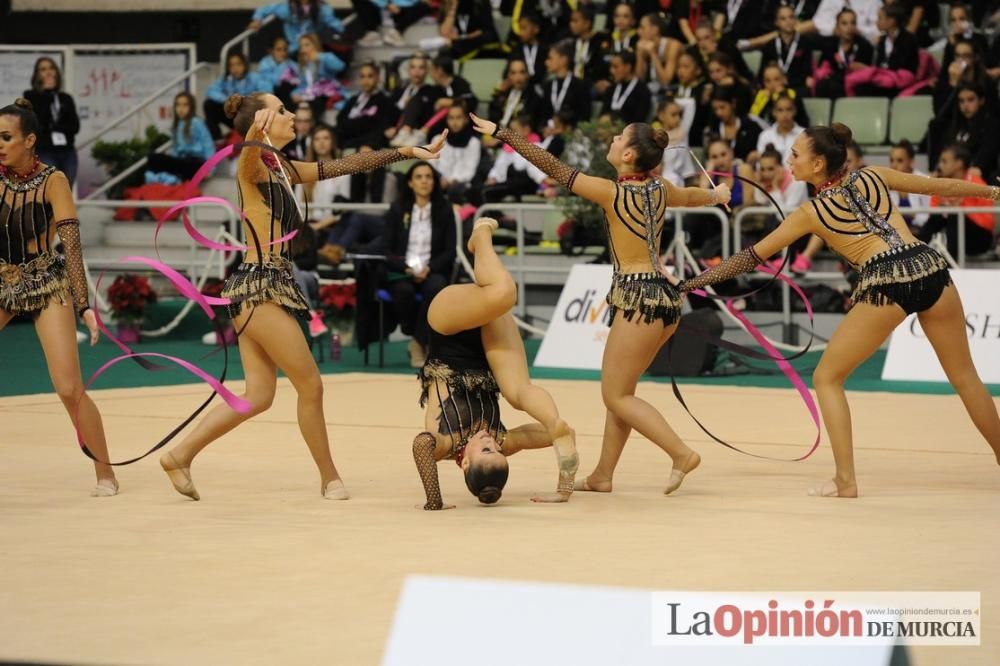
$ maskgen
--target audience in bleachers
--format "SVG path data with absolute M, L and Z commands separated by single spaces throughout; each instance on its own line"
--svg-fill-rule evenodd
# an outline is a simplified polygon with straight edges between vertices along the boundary
M 596 82 L 607 78 L 607 71 L 601 48 L 603 36 L 594 29 L 595 13 L 592 5 L 584 4 L 578 4 L 571 14 L 569 25 L 574 48 L 573 72 L 576 77 L 585 80 L 592 86 Z
M 477 199 L 470 190 L 479 171 L 483 148 L 479 135 L 473 131 L 467 110 L 461 103 L 457 103 L 449 109 L 447 116 L 447 127 L 449 131 L 446 142 L 437 159 L 430 163 L 440 176 L 441 187 L 445 190 L 450 201 L 455 204 L 462 204 L 471 199 Z
M 610 65 L 613 85 L 605 92 L 600 116 L 625 123 L 644 122 L 649 119 L 652 106 L 650 89 L 636 74 L 636 57 L 634 52 L 626 51 L 613 54 Z
M 300 47 L 300 39 L 303 35 L 311 33 L 319 35 L 324 43 L 332 42 L 337 34 L 343 32 L 343 26 L 328 3 L 315 0 L 287 0 L 262 6 L 255 11 L 248 27 L 252 30 L 259 30 L 264 19 L 273 16 L 281 21 L 284 34 L 292 54 L 296 56 Z
M 309 225 L 317 235 L 318 253 L 327 263 L 335 265 L 342 261 L 349 250 L 381 252 L 381 239 L 384 229 L 384 217 L 353 211 L 340 213 L 331 205 L 351 201 L 351 176 L 345 175 L 299 186 L 304 199 L 308 202 L 311 220 Z M 315 161 L 339 157 L 333 130 L 324 125 L 320 125 L 312 130 L 306 161 Z
M 246 56 L 238 52 L 234 52 L 227 55 L 226 70 L 224 75 L 215 81 L 208 87 L 204 104 L 204 115 L 210 133 L 214 140 L 218 140 L 222 138 L 221 124 L 232 130 L 232 120 L 227 118 L 223 108 L 226 100 L 233 94 L 247 95 L 262 90 L 270 90 L 268 83 L 262 80 L 256 72 L 250 71 L 249 64 Z
M 857 12 L 846 6 L 837 14 L 835 31 L 833 35 L 821 39 L 821 53 L 818 64 L 811 77 L 812 83 L 810 87 L 816 96 L 835 99 L 846 96 L 845 81 L 847 74 L 871 65 L 874 61 L 874 50 L 873 45 L 857 33 Z
M 429 61 L 425 54 L 417 53 L 410 56 L 406 63 L 407 79 L 390 92 L 390 100 L 393 104 L 390 108 L 390 126 L 386 131 L 386 139 L 393 140 L 405 122 L 404 114 L 411 101 L 419 100 L 428 94 L 426 81 L 428 73 Z M 415 119 L 412 124 L 418 124 Z
M 892 146 L 889 158 L 889 166 L 894 169 L 903 173 L 925 176 L 928 175 L 914 168 L 914 161 L 916 154 L 914 147 L 910 141 L 905 139 Z M 891 190 L 890 195 L 894 205 L 905 208 L 925 208 L 930 206 L 930 197 L 919 193 L 902 193 Z M 928 219 L 929 213 L 920 213 L 904 214 L 904 218 L 915 233 L 921 228 Z
M 166 184 L 174 184 L 191 179 L 207 159 L 213 155 L 215 148 L 211 135 L 205 122 L 196 115 L 196 102 L 194 96 L 187 92 L 181 92 L 176 95 L 173 104 L 173 118 L 171 130 L 171 145 L 167 152 L 154 152 L 149 155 L 146 167 L 145 179 L 147 183 L 154 182 Z
M 483 191 L 483 199 L 488 202 L 502 201 L 508 195 L 519 201 L 522 196 L 536 194 L 545 175 L 538 176 L 531 171 L 532 167 L 524 157 L 505 144 L 497 155 L 487 177 Z M 522 112 L 514 117 L 508 126 L 519 133 L 531 143 L 542 144 L 542 138 L 531 128 L 531 116 Z
M 294 122 L 296 138 L 283 149 L 284 153 L 291 159 L 302 160 L 306 158 L 311 144 L 312 133 L 317 124 L 312 108 L 308 103 L 302 102 L 295 109 L 295 118 Z
M 431 4 L 425 0 L 351 0 L 357 19 L 365 31 L 365 35 L 359 40 L 359 44 L 365 46 L 379 46 L 383 44 L 395 47 L 402 47 L 406 43 L 402 35 L 405 30 L 424 17 L 432 13 Z
M 772 62 L 764 65 L 761 86 L 757 92 L 749 111 L 750 116 L 767 125 L 772 123 L 773 106 L 781 96 L 786 96 L 792 100 L 796 108 L 796 122 L 804 127 L 809 126 L 810 120 L 803 102 L 803 91 L 790 88 L 785 74 L 777 63 Z
M 813 73 L 813 65 L 812 50 L 815 44 L 810 35 L 802 35 L 795 31 L 797 20 L 793 6 L 788 4 L 779 4 L 774 15 L 774 25 L 777 30 L 778 35 L 773 41 L 766 44 L 761 48 L 762 63 L 758 78 L 763 79 L 764 67 L 769 63 L 775 62 L 785 75 L 789 86 L 799 92 L 807 87 L 807 80 Z M 743 2 L 748 5 L 753 3 Z
M 526 62 L 517 56 L 507 62 L 503 79 L 495 91 L 488 107 L 488 118 L 505 127 L 518 113 L 525 112 L 531 117 L 531 127 L 539 132 L 549 117 L 548 110 L 545 102 L 532 85 Z
M 952 118 L 948 124 L 940 127 L 941 132 L 931 144 L 934 149 L 930 156 L 932 160 L 939 155 L 939 145 L 957 144 L 964 146 L 970 154 L 971 158 L 969 165 L 978 176 L 992 181 L 994 175 L 997 170 L 997 158 L 1000 153 L 1000 135 L 997 116 L 987 107 L 985 91 L 978 85 L 973 83 L 963 83 L 958 86 L 951 104 L 957 107 L 957 112 L 951 112 L 947 104 L 942 110 L 942 116 Z
M 786 157 L 769 143 L 761 151 L 758 164 L 757 177 L 760 183 L 786 213 L 793 211 L 808 199 L 808 188 L 805 182 L 795 180 L 789 170 L 785 168 Z M 766 205 L 770 202 L 760 191 L 754 190 L 754 203 Z
M 965 180 L 979 184 L 985 184 L 984 178 L 975 173 L 973 166 L 973 157 L 967 146 L 962 144 L 953 144 L 945 148 L 941 153 L 937 167 L 937 172 L 941 177 Z M 964 214 L 965 254 L 974 255 L 981 254 L 994 248 L 994 214 L 982 212 L 972 212 Z M 918 238 L 929 242 L 936 233 L 944 231 L 946 235 L 948 252 L 954 257 L 958 257 L 958 229 L 959 219 L 957 215 L 932 214 L 919 231 Z M 954 206 L 969 208 L 974 207 L 992 207 L 993 202 L 988 199 L 971 198 L 953 199 L 945 199 L 935 196 L 931 200 L 931 207 Z
M 698 175 L 688 148 L 690 144 L 691 133 L 696 114 L 696 105 L 693 99 L 685 99 L 665 98 L 658 106 L 654 126 L 667 129 L 670 139 L 669 147 L 665 150 L 661 164 L 661 176 L 680 188 L 684 187 L 687 180 Z
M 582 80 L 573 75 L 571 67 L 573 60 L 573 41 L 568 39 L 552 45 L 548 50 L 546 65 L 550 78 L 543 89 L 543 100 L 547 105 L 547 114 L 550 118 L 563 111 L 571 112 L 578 122 L 589 120 L 591 116 L 592 106 L 590 87 Z
M 919 63 L 919 47 L 916 36 L 907 31 L 905 27 L 908 14 L 906 8 L 899 4 L 882 6 L 878 15 L 878 27 L 881 34 L 875 49 L 873 66 L 856 69 L 846 74 L 845 81 L 845 91 L 848 96 L 864 95 L 869 96 L 893 96 L 917 82 L 917 71 Z
M 344 92 L 338 77 L 347 65 L 335 54 L 323 51 L 319 36 L 314 33 L 305 33 L 299 39 L 298 62 L 298 71 L 293 74 L 286 73 L 285 80 L 291 89 L 287 94 L 295 106 L 305 101 L 312 107 L 314 115 L 317 119 L 321 118 L 328 107 L 343 98 Z
M 717 137 L 727 142 L 738 159 L 752 163 L 756 162 L 757 140 L 763 128 L 747 115 L 738 112 L 736 91 L 730 86 L 723 85 L 714 90 L 711 103 L 714 119 L 706 128 L 706 133 Z
M 773 123 L 759 134 L 757 145 L 757 151 L 760 155 L 768 148 L 774 149 L 781 155 L 783 160 L 787 160 L 791 153 L 792 145 L 805 128 L 797 123 L 797 108 L 792 96 L 792 91 L 788 90 L 779 93 L 771 108 L 771 116 Z
M 531 84 L 539 92 L 545 77 L 545 62 L 549 41 L 543 43 L 541 37 L 541 19 L 534 13 L 524 13 L 519 18 L 518 22 L 519 28 L 516 33 L 512 30 L 507 46 L 510 52 L 509 58 L 522 60 L 526 66 Z
M 642 16 L 638 28 L 638 41 L 635 51 L 637 60 L 636 75 L 645 82 L 653 95 L 657 94 L 674 79 L 677 66 L 677 60 L 683 48 L 681 41 L 667 36 L 667 24 L 661 13 L 655 12 Z
M 257 64 L 257 74 L 263 84 L 268 86 L 266 90 L 273 91 L 277 90 L 284 79 L 291 79 L 298 76 L 298 63 L 290 56 L 288 40 L 283 35 L 274 39 L 267 55 Z

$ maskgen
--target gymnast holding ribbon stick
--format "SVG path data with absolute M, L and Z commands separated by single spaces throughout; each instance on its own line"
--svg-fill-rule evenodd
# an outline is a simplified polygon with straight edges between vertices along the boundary
M 100 413 L 87 393 L 82 380 L 76 333 L 76 319 L 80 318 L 90 331 L 90 343 L 96 344 L 99 334 L 95 313 L 89 305 L 78 217 L 69 183 L 65 175 L 53 166 L 41 163 L 35 154 L 41 126 L 29 100 L 20 99 L 0 109 L 0 238 L 0 330 L 17 314 L 29 315 L 34 321 L 53 385 L 76 427 L 86 438 L 94 455 L 97 484 L 90 495 L 97 497 L 115 496 L 119 490 L 113 468 L 107 464 L 108 452 Z M 63 244 L 64 257 L 55 252 L 58 240 Z
M 576 490 L 611 492 L 613 474 L 630 432 L 634 429 L 663 449 L 672 458 L 673 466 L 664 493 L 674 492 L 700 461 L 700 456 L 680 439 L 655 407 L 634 395 L 639 378 L 676 329 L 681 310 L 680 293 L 660 268 L 659 247 L 668 205 L 679 207 L 727 204 L 731 194 L 724 184 L 711 191 L 700 188 L 680 188 L 650 173 L 658 169 L 669 140 L 668 132 L 643 123 L 631 123 L 612 141 L 606 158 L 618 173 L 617 181 L 589 176 L 565 164 L 546 151 L 524 140 L 518 133 L 472 115 L 476 131 L 503 140 L 543 172 L 574 193 L 601 206 L 605 212 L 614 271 L 611 288 L 607 298 L 611 315 L 611 327 L 603 358 L 601 376 L 602 397 L 607 410 L 600 462 L 590 476 L 576 482 Z
M 858 488 L 854 465 L 851 417 L 843 384 L 854 369 L 874 353 L 907 315 L 915 312 L 950 381 L 961 398 L 972 421 L 990 445 L 1000 464 L 1000 414 L 977 373 L 970 354 L 962 305 L 944 256 L 915 238 L 889 196 L 892 191 L 951 197 L 979 197 L 1000 200 L 1000 188 L 950 179 L 922 177 L 883 167 L 866 167 L 851 171 L 844 164 L 853 135 L 849 127 L 835 122 L 829 127 L 813 127 L 804 131 L 794 142 L 788 162 L 794 179 L 814 185 L 817 194 L 802 205 L 765 238 L 700 275 L 680 283 L 682 293 L 703 288 L 757 268 L 765 260 L 806 234 L 816 234 L 858 271 L 859 279 L 852 295 L 853 306 L 834 333 L 814 373 L 813 382 L 837 466 L 834 479 L 808 492 L 812 496 L 857 498 Z
M 229 277 L 220 296 L 229 300 L 229 311 L 237 328 L 239 349 L 246 380 L 244 399 L 250 405 L 247 411 L 238 411 L 227 405 L 215 406 L 185 439 L 160 457 L 160 463 L 178 492 L 197 501 L 200 497 L 191 478 L 190 467 L 195 456 L 212 442 L 251 417 L 269 409 L 275 394 L 277 371 L 280 367 L 296 390 L 299 429 L 320 472 L 320 492 L 325 499 L 347 499 L 349 495 L 332 460 L 323 408 L 323 384 L 318 370 L 296 317 L 309 317 L 308 303 L 295 283 L 290 257 L 291 240 L 304 221 L 293 193 L 293 185 L 373 170 L 404 159 L 435 159 L 444 142 L 446 132 L 428 147 L 407 147 L 355 154 L 340 160 L 323 160 L 317 163 L 286 162 L 279 151 L 295 138 L 294 116 L 276 96 L 260 92 L 244 96 L 234 95 L 227 100 L 224 110 L 245 142 L 240 147 L 237 184 L 246 237 L 252 240 L 241 263 Z

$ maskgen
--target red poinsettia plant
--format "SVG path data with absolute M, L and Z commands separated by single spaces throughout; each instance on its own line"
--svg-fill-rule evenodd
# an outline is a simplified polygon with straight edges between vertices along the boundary
M 320 302 L 324 315 L 324 319 L 330 322 L 345 322 L 354 318 L 357 301 L 357 286 L 355 281 L 339 283 L 332 283 L 321 286 L 319 294 Z
M 127 273 L 117 276 L 109 288 L 108 293 L 108 299 L 115 321 L 124 325 L 138 325 L 143 319 L 147 305 L 157 302 L 157 295 L 150 285 L 147 277 Z

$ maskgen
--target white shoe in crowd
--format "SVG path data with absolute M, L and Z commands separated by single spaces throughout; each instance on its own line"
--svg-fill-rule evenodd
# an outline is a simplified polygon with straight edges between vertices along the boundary
M 412 131 L 410 128 L 404 126 L 400 128 L 390 142 L 391 147 L 401 147 L 409 145 L 408 141 Z
M 356 42 L 356 46 L 367 47 L 378 47 L 383 45 L 383 41 L 378 32 L 370 31 Z
M 382 29 L 381 38 L 383 42 L 387 45 L 395 47 L 402 47 L 406 45 L 405 39 L 395 27 L 386 27 Z
M 411 146 L 424 146 L 428 141 L 426 133 L 421 130 L 412 130 L 407 137 L 407 142 L 402 145 Z

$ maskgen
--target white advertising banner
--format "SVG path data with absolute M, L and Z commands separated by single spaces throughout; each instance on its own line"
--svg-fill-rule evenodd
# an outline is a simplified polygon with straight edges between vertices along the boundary
M 578 264 L 573 267 L 561 293 L 551 321 L 534 362 L 535 366 L 599 370 L 609 329 L 609 310 L 605 299 L 611 284 L 612 267 L 608 265 Z
M 1000 384 L 1000 272 L 993 270 L 956 269 L 950 272 L 960 293 L 965 313 L 965 328 L 975 366 L 982 380 L 987 383 Z M 911 315 L 893 332 L 881 378 L 887 380 L 948 381 L 916 315 Z

